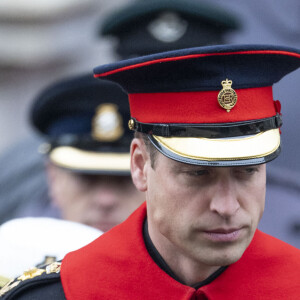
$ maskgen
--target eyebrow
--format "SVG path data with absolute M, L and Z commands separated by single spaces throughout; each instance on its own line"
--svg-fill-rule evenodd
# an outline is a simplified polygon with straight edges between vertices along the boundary
M 201 170 L 209 168 L 214 168 L 212 167 L 198 165 L 194 165 L 182 163 L 177 162 L 173 164 L 172 163 L 171 170 L 172 170 L 176 172 L 184 170 Z

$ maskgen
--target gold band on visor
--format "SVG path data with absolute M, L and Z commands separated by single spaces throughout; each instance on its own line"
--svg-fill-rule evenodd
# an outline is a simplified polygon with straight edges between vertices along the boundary
M 187 137 L 176 137 L 168 138 L 157 136 L 152 136 L 159 144 L 171 152 L 177 155 L 185 158 L 197 160 L 212 161 L 243 160 L 264 157 L 271 154 L 277 150 L 280 145 L 280 136 L 279 129 L 273 129 L 255 135 L 232 138 L 215 139 Z
M 130 172 L 130 153 L 104 153 L 87 151 L 81 150 L 71 147 L 64 146 L 53 149 L 49 155 L 50 160 L 56 165 L 62 167 L 74 170 L 91 171 L 105 171 L 126 172 Z

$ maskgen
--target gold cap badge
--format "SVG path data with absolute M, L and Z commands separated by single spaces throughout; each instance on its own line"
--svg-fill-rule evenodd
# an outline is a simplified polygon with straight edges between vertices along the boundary
M 221 82 L 223 89 L 219 92 L 218 97 L 218 101 L 221 107 L 225 109 L 228 112 L 236 105 L 237 101 L 237 95 L 235 91 L 231 88 L 232 82 L 232 80 L 230 80 L 226 79 L 226 80 Z
M 122 117 L 118 111 L 118 106 L 114 104 L 109 103 L 107 104 L 102 104 L 97 107 L 95 116 L 92 121 L 92 135 L 94 139 L 99 141 L 106 142 L 112 142 L 118 140 L 124 133 Z

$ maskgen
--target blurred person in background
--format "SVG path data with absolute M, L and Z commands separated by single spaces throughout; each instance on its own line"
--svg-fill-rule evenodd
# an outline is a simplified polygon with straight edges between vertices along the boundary
M 105 1 L 91 0 L 84 1 L 78 0 L 59 1 L 45 0 L 37 2 L 33 0 L 2 0 L 0 4 L 0 22 L 1 26 L 0 35 L 1 42 L 0 47 L 0 131 L 1 135 L 0 150 L 0 209 L 0 224 L 13 218 L 22 216 L 28 205 L 38 205 L 47 206 L 49 201 L 46 175 L 44 171 L 44 160 L 37 150 L 42 141 L 40 137 L 34 134 L 28 120 L 28 111 L 33 98 L 37 92 L 52 82 L 61 78 L 89 70 L 93 65 L 90 60 L 95 53 L 101 52 L 104 60 L 108 57 L 105 44 L 96 45 L 93 30 L 97 23 L 99 18 L 108 5 Z M 53 211 L 44 212 L 44 216 L 52 216 Z M 127 0 L 115 0 L 122 3 Z
M 143 202 L 142 194 L 137 191 L 132 183 L 130 173 L 130 158 L 129 151 L 132 134 L 127 125 L 129 118 L 129 108 L 127 102 L 127 95 L 116 85 L 104 81 L 98 82 L 90 74 L 70 78 L 58 82 L 47 88 L 39 94 L 32 106 L 31 117 L 33 126 L 43 135 L 46 140 L 40 147 L 40 151 L 46 154 L 46 168 L 51 204 L 61 218 L 85 224 L 106 231 L 125 220 L 131 212 Z M 28 207 L 30 211 L 38 210 L 40 206 Z M 34 215 L 42 215 L 41 212 L 36 211 Z
M 79 248 L 123 221 L 142 203 L 144 198 L 141 192 L 137 191 L 132 182 L 130 174 L 130 156 L 129 151 L 132 134 L 128 127 L 129 111 L 127 96 L 116 84 L 97 80 L 90 74 L 85 74 L 66 78 L 50 85 L 39 94 L 33 102 L 30 117 L 32 123 L 37 132 L 43 136 L 44 143 L 40 144 L 39 150 L 44 154 L 44 169 L 39 171 L 41 176 L 46 176 L 48 183 L 49 201 L 30 201 L 19 210 L 19 217 L 3 223 L 0 227 L 0 273 L 2 277 L 0 284 L 4 285 L 7 281 L 23 271 L 39 264 L 48 263 L 61 259 L 66 253 Z M 20 175 L 27 177 L 26 172 Z M 25 157 L 31 154 L 26 152 Z M 52 219 L 59 218 L 64 220 Z M 27 218 L 31 216 L 36 218 Z

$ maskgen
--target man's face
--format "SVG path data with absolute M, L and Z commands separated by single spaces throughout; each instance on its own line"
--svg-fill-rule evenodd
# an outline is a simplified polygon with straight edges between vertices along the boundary
M 79 222 L 99 229 L 105 232 L 126 219 L 143 201 L 143 194 L 136 190 L 133 184 L 130 176 L 117 176 L 95 175 L 83 175 L 68 171 L 55 166 L 51 165 L 49 185 L 51 197 L 56 205 L 60 209 L 63 219 Z
M 230 264 L 239 259 L 249 244 L 264 210 L 266 175 L 265 165 L 234 167 L 208 167 L 196 166 L 180 163 L 170 159 L 158 153 L 155 162 L 155 169 L 151 168 L 148 156 L 143 169 L 144 179 L 144 189 L 146 193 L 149 233 L 155 245 L 164 258 L 176 255 L 185 257 L 201 265 L 210 266 L 222 266 Z

